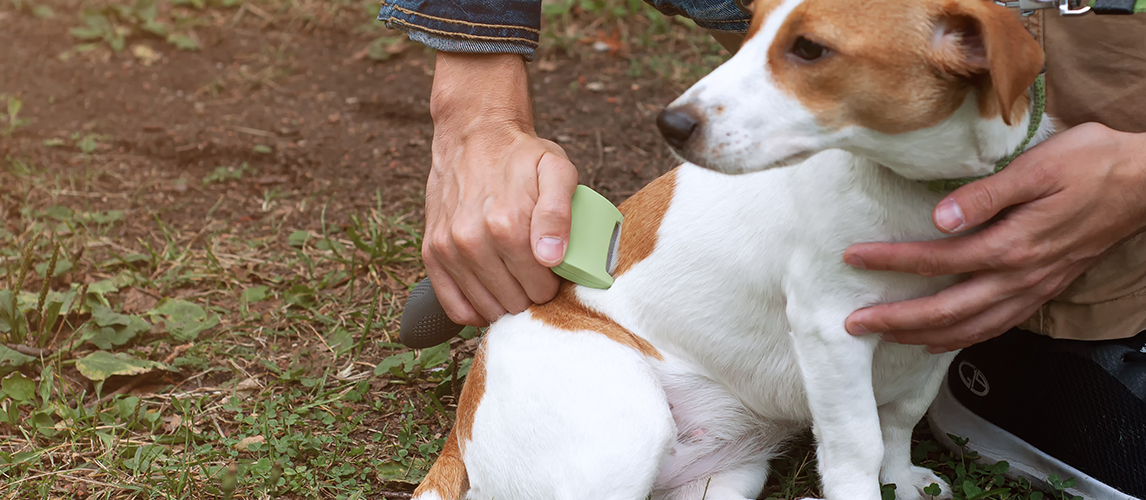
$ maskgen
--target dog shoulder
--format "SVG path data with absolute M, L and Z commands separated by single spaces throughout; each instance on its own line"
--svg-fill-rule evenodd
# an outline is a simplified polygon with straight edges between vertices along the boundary
M 575 293 L 575 286 L 570 282 L 563 282 L 557 296 L 547 303 L 533 306 L 529 309 L 531 318 L 555 329 L 600 334 L 617 343 L 630 347 L 644 356 L 660 360 L 662 356 L 652 344 L 623 327 L 614 320 L 596 310 L 590 308 L 580 301 Z

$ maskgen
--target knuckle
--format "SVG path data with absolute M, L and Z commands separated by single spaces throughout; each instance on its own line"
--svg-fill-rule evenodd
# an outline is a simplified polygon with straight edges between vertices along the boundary
M 559 291 L 560 285 L 560 281 L 555 277 L 547 277 L 548 279 L 541 285 L 541 289 L 538 298 L 538 303 L 545 303 L 555 298 Z
M 969 207 L 976 212 L 991 211 L 995 205 L 996 201 L 999 197 L 995 187 L 991 184 L 979 183 L 976 189 L 971 190 L 969 194 L 968 203 Z
M 1036 252 L 1028 246 L 1020 244 L 1011 246 L 1003 250 L 998 260 L 1003 267 L 1015 269 L 1025 267 L 1031 264 L 1036 258 Z
M 919 258 L 916 266 L 917 274 L 926 277 L 932 277 L 937 276 L 940 272 L 941 265 L 937 256 L 933 253 L 927 253 Z
M 1040 280 L 1038 284 L 1032 287 L 1038 298 L 1044 300 L 1049 299 L 1058 295 L 1070 284 L 1065 277 L 1057 276 L 1049 276 Z
M 1049 273 L 1042 269 L 1037 269 L 1024 274 L 1015 281 L 1021 289 L 1035 292 L 1036 294 L 1041 295 L 1046 291 L 1058 284 L 1054 280 L 1050 278 Z
M 931 320 L 936 326 L 945 327 L 953 325 L 962 319 L 962 315 L 958 310 L 945 306 L 938 306 L 932 311 Z
M 511 314 L 518 314 L 524 311 L 534 303 L 527 297 L 524 296 L 519 299 L 513 300 L 507 304 L 503 304 L 506 308 L 507 312 Z
M 453 253 L 454 250 L 450 234 L 445 232 L 437 232 L 425 239 L 423 243 L 423 247 L 424 259 L 429 261 L 436 262 L 443 259 L 448 260 Z
M 480 325 L 485 322 L 484 318 L 475 311 L 472 307 L 468 307 L 451 301 L 442 301 L 442 306 L 450 320 L 457 324 L 466 325 Z
M 480 315 L 476 313 L 470 312 L 458 314 L 456 315 L 447 311 L 447 316 L 449 316 L 450 320 L 460 325 L 466 325 L 481 326 L 487 323 L 485 319 Z
M 472 257 L 479 253 L 484 241 L 483 232 L 480 226 L 467 224 L 454 226 L 451 233 L 452 247 L 456 250 L 458 254 L 468 257 Z
M 542 220 L 546 221 L 551 224 L 569 225 L 571 221 L 571 206 L 555 203 L 548 203 L 544 205 L 539 205 L 536 209 L 537 216 Z
M 512 241 L 518 239 L 520 234 L 525 226 L 515 217 L 503 211 L 500 211 L 487 215 L 485 222 L 485 227 L 491 237 L 500 242 Z
M 524 283 L 529 300 L 533 303 L 542 304 L 551 300 L 558 294 L 560 282 L 554 273 L 547 273 L 525 283 Z
M 487 211 L 484 217 L 483 225 L 487 234 L 503 246 L 513 245 L 528 241 L 529 219 L 522 210 L 511 206 L 498 206 Z

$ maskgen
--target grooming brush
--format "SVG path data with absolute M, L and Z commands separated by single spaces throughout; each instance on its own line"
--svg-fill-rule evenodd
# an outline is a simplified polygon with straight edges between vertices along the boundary
M 623 217 L 617 208 L 601 195 L 584 185 L 578 185 L 572 198 L 571 226 L 566 253 L 563 261 L 551 269 L 559 276 L 580 285 L 602 289 L 609 288 L 613 283 L 613 273 L 616 267 Z M 401 317 L 401 326 L 399 338 L 402 344 L 412 348 L 427 348 L 447 341 L 459 333 L 464 327 L 449 320 L 435 293 L 431 281 L 427 278 L 419 283 L 411 293 Z

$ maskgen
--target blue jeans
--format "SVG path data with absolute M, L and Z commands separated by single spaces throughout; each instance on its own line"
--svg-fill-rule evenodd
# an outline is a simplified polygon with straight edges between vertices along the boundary
M 532 61 L 540 39 L 541 16 L 541 0 L 382 0 L 378 19 L 386 22 L 387 26 L 407 32 L 411 39 L 438 50 L 473 53 L 517 53 Z M 742 33 L 747 31 L 751 15 L 740 10 L 732 0 L 644 0 L 666 15 L 680 15 L 691 19 L 701 27 L 715 32 Z

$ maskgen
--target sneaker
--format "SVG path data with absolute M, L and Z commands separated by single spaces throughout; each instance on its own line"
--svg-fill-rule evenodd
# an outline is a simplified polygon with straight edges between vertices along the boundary
M 953 450 L 959 450 L 947 434 L 970 439 L 966 446 L 991 462 L 1008 461 L 1012 475 L 1026 478 L 1034 484 L 1043 484 L 1051 474 L 1078 482 L 1066 492 L 1089 499 L 1146 499 L 1146 331 L 1130 339 L 1091 342 L 1054 339 L 1017 329 L 962 351 L 953 361 L 946 380 L 928 414 L 930 426 L 937 439 Z

